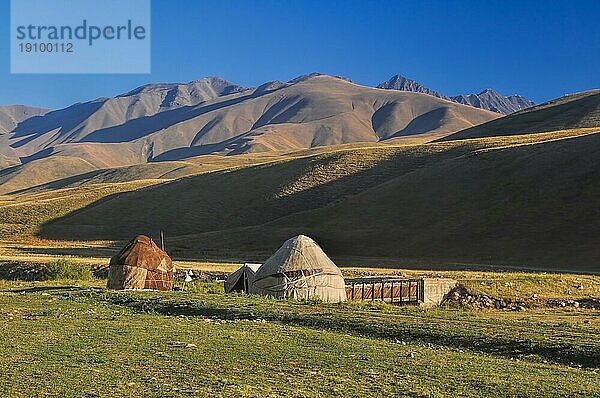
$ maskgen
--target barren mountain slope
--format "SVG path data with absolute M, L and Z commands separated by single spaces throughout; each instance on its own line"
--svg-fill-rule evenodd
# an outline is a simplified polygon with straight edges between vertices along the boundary
M 50 112 L 42 116 L 30 118 L 17 125 L 10 135 L 10 144 L 25 157 L 37 158 L 46 156 L 45 153 L 52 154 L 55 147 L 59 145 L 80 142 L 92 132 L 124 124 L 132 120 L 140 120 L 156 114 L 194 105 L 216 97 L 241 91 L 244 89 L 217 77 L 209 77 L 186 84 L 154 84 L 143 86 L 114 98 L 103 98 L 83 103 L 78 103 L 66 108 Z M 128 141 L 128 135 L 113 140 L 117 142 Z
M 187 106 L 183 100 L 167 101 L 169 90 L 158 87 L 139 89 L 120 97 L 93 101 L 50 113 L 42 117 L 30 119 L 18 126 L 11 135 L 10 143 L 25 161 L 67 152 L 69 156 L 79 156 L 93 163 L 101 163 L 109 167 L 138 163 L 148 160 L 175 160 L 203 154 L 216 153 L 234 154 L 278 150 L 291 150 L 355 142 L 374 142 L 401 136 L 427 134 L 435 138 L 496 118 L 497 114 L 460 105 L 423 94 L 368 88 L 331 76 L 317 75 L 307 77 L 294 83 L 270 83 L 256 89 L 240 91 L 230 87 L 216 92 L 217 97 L 198 96 Z M 106 158 L 96 154 L 99 148 L 105 148 L 107 144 L 119 144 L 119 151 L 108 146 Z M 161 95 L 150 94 L 157 89 Z M 168 109 L 160 108 L 166 101 Z M 89 144 L 97 145 L 91 152 Z M 201 97 L 204 101 L 194 105 Z M 177 97 L 188 98 L 187 94 Z
M 356 85 L 341 79 L 328 76 L 317 76 L 268 92 L 239 96 L 222 108 L 222 103 L 201 105 L 190 111 L 183 122 L 173 125 L 135 142 L 152 148 L 154 157 L 158 159 L 175 159 L 199 154 L 217 152 L 234 154 L 275 150 L 290 150 L 355 142 L 374 142 L 400 136 L 428 133 L 440 136 L 456 130 L 465 125 L 474 125 L 497 116 L 492 113 L 474 110 L 422 94 L 385 91 Z M 177 150 L 168 150 L 174 146 Z
M 42 115 L 50 111 L 47 109 L 30 107 L 21 105 L 13 105 L 9 106 L 0 106 L 0 170 L 4 168 L 20 164 L 19 153 L 9 146 L 9 136 L 8 132 L 12 131 L 17 125 L 19 123 L 31 117 Z
M 9 144 L 9 133 L 0 133 L 0 170 L 13 166 L 17 165 L 21 163 L 18 152 L 13 149 Z
M 0 106 L 0 134 L 3 133 L 12 131 L 18 123 L 33 116 L 38 116 L 43 115 L 49 112 L 49 109 L 31 107 L 22 105 L 11 105 L 9 106 Z
M 422 93 L 445 99 L 449 99 L 449 98 L 437 92 L 428 88 L 413 80 L 400 75 L 394 75 L 388 80 L 377 85 L 377 88 L 398 90 L 403 91 L 419 92 Z

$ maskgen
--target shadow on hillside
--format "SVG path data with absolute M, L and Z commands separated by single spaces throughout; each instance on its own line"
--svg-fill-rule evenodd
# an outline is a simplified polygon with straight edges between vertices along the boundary
M 60 129 L 58 134 L 72 130 L 74 128 L 98 110 L 103 105 L 103 101 L 96 100 L 88 102 L 75 104 L 63 109 L 48 112 L 44 115 L 31 117 L 26 119 L 18 124 L 12 133 L 12 139 L 26 137 L 12 145 L 15 148 L 22 146 L 44 134 L 53 130 Z
M 194 145 L 187 147 L 176 148 L 164 152 L 157 156 L 150 159 L 150 162 L 173 161 L 204 155 L 208 155 L 229 149 L 234 149 L 240 143 L 236 142 L 244 137 L 245 133 L 231 137 L 231 138 L 217 143 L 211 144 Z M 202 134 L 201 130 L 198 134 Z
M 101 296 L 111 303 L 128 307 L 137 312 L 149 312 L 169 316 L 197 316 L 215 318 L 226 320 L 255 320 L 259 319 L 291 325 L 341 332 L 394 341 L 400 340 L 487 353 L 509 358 L 525 358 L 529 356 L 536 356 L 547 361 L 571 366 L 576 365 L 596 368 L 600 362 L 600 352 L 594 347 L 573 345 L 575 344 L 542 341 L 506 336 L 500 336 L 492 330 L 476 331 L 454 329 L 442 323 L 437 326 L 382 321 L 378 318 L 374 321 L 367 315 L 350 311 L 336 313 L 318 311 L 301 313 L 288 311 L 288 307 L 268 309 L 255 306 L 222 306 L 208 301 L 196 302 L 172 302 L 163 301 L 159 298 L 140 298 L 129 296 Z
M 328 206 L 422 167 L 468 153 L 469 147 L 457 147 L 441 151 L 433 156 L 427 151 L 408 152 L 401 150 L 389 157 L 377 159 L 369 166 L 327 181 L 286 195 L 273 195 L 293 181 L 302 179 L 307 171 L 313 167 L 312 158 L 302 158 L 290 160 L 276 178 L 267 179 L 263 182 L 274 194 L 256 201 L 249 205 L 239 203 L 240 198 L 221 197 L 216 206 L 227 210 L 234 206 L 241 206 L 236 217 L 220 218 L 214 213 L 202 213 L 202 207 L 194 206 L 200 191 L 189 194 L 182 190 L 181 185 L 192 186 L 217 186 L 216 179 L 223 180 L 222 185 L 227 185 L 230 181 L 220 172 L 191 176 L 134 191 L 110 195 L 41 226 L 39 236 L 62 239 L 127 239 L 133 234 L 162 229 L 167 233 L 167 238 L 177 236 L 261 225 L 293 214 Z M 90 225 L 71 226 L 62 222 L 72 220 L 82 213 L 88 212 L 101 204 L 126 199 L 134 203 L 154 203 L 155 199 L 146 197 L 149 192 L 162 199 L 171 192 L 180 192 L 175 201 L 166 201 L 159 215 L 143 214 L 136 207 L 124 215 L 121 226 L 102 224 L 102 217 Z M 229 172 L 239 179 L 253 178 L 255 167 L 282 167 L 277 163 L 272 165 L 251 167 Z M 192 208 L 197 207 L 192 214 L 183 213 L 179 210 L 186 206 Z M 335 163 L 342 154 L 334 154 L 331 160 L 333 167 L 338 167 Z M 202 219 L 192 221 L 184 219 L 189 216 Z M 314 237 L 324 243 L 328 237 Z M 276 248 L 267 247 L 262 249 L 269 251 Z M 159 219 L 169 213 L 171 217 Z M 359 158 L 354 160 L 359 163 L 363 160 Z M 246 191 L 254 189 L 250 185 Z M 198 204 L 207 208 L 205 203 Z
M 285 240 L 300 233 L 310 235 L 333 256 L 440 259 L 446 262 L 526 265 L 534 267 L 596 271 L 598 229 L 596 200 L 600 164 L 595 156 L 599 136 L 585 136 L 559 141 L 543 142 L 533 148 L 518 147 L 489 152 L 473 157 L 465 156 L 481 148 L 472 143 L 458 145 L 444 144 L 378 150 L 374 152 L 343 151 L 263 165 L 198 175 L 106 197 L 41 226 L 39 236 L 57 239 L 128 239 L 141 232 L 153 236 L 161 229 L 165 231 L 167 247 L 178 257 L 208 258 L 220 253 L 228 256 L 256 252 L 272 253 Z
M 143 116 L 129 121 L 123 124 L 94 131 L 82 139 L 81 142 L 92 142 L 111 143 L 132 141 L 152 133 L 169 127 L 173 125 L 187 121 L 205 114 L 211 112 L 240 103 L 258 96 L 253 93 L 246 95 L 215 103 L 187 106 L 165 111 L 149 116 Z

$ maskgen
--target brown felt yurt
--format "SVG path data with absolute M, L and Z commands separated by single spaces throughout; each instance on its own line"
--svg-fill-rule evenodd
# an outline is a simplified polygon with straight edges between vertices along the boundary
M 173 286 L 173 282 L 174 266 L 169 256 L 155 244 L 151 238 L 143 235 L 138 235 L 127 244 L 118 254 L 111 258 L 110 262 L 107 288 L 116 290 L 131 289 L 172 290 Z
M 251 285 L 250 293 L 279 297 L 287 297 L 299 299 L 319 299 L 325 302 L 339 302 L 346 301 L 345 281 L 340 270 L 324 252 L 317 243 L 307 236 L 300 235 L 286 241 L 255 273 Z

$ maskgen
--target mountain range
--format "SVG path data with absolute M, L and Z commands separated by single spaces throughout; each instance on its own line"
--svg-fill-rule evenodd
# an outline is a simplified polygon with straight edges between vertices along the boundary
M 533 102 L 519 95 L 505 96 L 490 88 L 484 90 L 478 94 L 471 94 L 448 97 L 426 87 L 415 81 L 400 75 L 395 75 L 388 80 L 379 84 L 377 88 L 424 93 L 444 99 L 478 108 L 484 109 L 503 114 L 510 114 L 523 109 L 533 106 Z
M 499 114 L 416 92 L 380 89 L 362 86 L 340 77 L 310 73 L 285 83 L 273 80 L 255 88 L 244 88 L 217 77 L 210 77 L 184 84 L 152 84 L 143 86 L 113 98 L 101 98 L 52 111 L 38 110 L 37 114 L 19 121 L 15 117 L 15 127 L 0 136 L 0 166 L 7 167 L 55 156 L 74 158 L 87 169 L 123 166 L 153 161 L 184 159 L 202 154 L 236 154 L 273 151 L 289 151 L 322 146 L 359 142 L 428 141 L 498 118 Z

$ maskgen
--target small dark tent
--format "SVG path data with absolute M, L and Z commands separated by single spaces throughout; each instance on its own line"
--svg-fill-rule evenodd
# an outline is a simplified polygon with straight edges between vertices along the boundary
M 226 293 L 236 292 L 240 292 L 249 293 L 252 281 L 255 273 L 260 268 L 261 264 L 246 263 L 240 268 L 228 276 L 225 282 L 224 287 Z
M 107 288 L 116 290 L 131 289 L 173 290 L 173 282 L 174 266 L 169 256 L 155 244 L 151 238 L 143 235 L 138 235 L 127 244 L 118 254 L 111 258 L 110 262 Z

